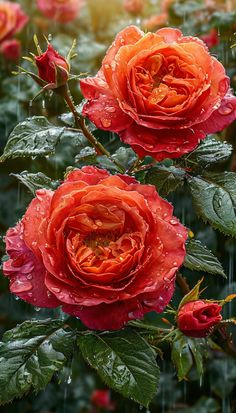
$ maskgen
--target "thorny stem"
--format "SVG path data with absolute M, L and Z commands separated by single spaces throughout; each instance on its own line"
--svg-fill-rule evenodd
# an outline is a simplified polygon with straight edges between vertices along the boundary
M 98 155 L 103 155 L 107 156 L 112 163 L 118 168 L 119 172 L 124 173 L 125 171 L 123 167 L 116 161 L 106 149 L 95 137 L 88 129 L 85 123 L 85 121 L 83 117 L 78 113 L 73 102 L 69 89 L 67 88 L 68 89 L 64 89 L 62 94 L 65 101 L 74 116 L 75 122 L 76 127 L 82 131 L 84 135 L 90 143 L 95 149 Z
M 231 335 L 230 335 L 225 327 L 219 327 L 214 333 L 214 335 L 213 340 L 215 338 L 217 343 L 219 344 L 226 354 L 230 355 L 232 357 L 236 358 L 236 348 L 233 342 Z
M 189 293 L 190 292 L 190 288 L 185 278 L 178 272 L 177 271 L 176 280 L 177 283 L 181 289 L 182 293 L 185 295 Z
M 154 332 L 161 334 L 165 333 L 170 334 L 168 333 L 172 332 L 173 328 L 168 329 L 159 327 L 152 325 L 147 324 L 140 321 L 130 321 L 129 324 L 130 326 L 138 328 L 143 329 Z

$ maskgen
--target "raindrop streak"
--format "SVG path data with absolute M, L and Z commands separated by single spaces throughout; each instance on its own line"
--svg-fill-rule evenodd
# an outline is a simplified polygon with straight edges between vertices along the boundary
M 235 250 L 233 242 L 230 246 L 229 253 L 229 257 L 228 276 L 228 284 L 227 293 L 230 294 L 232 293 L 232 284 L 234 281 L 234 254 Z M 230 318 L 232 315 L 232 303 L 231 301 L 228 305 L 228 317 Z

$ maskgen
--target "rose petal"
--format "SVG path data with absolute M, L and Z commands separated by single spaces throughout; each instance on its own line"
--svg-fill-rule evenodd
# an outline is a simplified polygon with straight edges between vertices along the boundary
M 157 130 L 145 128 L 134 123 L 126 130 L 118 134 L 125 143 L 130 145 L 133 149 L 140 157 L 151 156 L 157 160 L 160 161 L 169 157 L 172 158 L 176 158 L 186 153 L 190 153 L 207 134 L 200 128 L 193 129 L 169 130 Z
M 56 307 L 60 304 L 56 297 L 47 289 L 44 282 L 46 270 L 42 263 L 26 245 L 23 239 L 24 233 L 24 227 L 22 222 L 13 227 L 9 229 L 6 235 L 6 249 L 10 259 L 3 263 L 3 273 L 10 278 L 10 288 L 11 292 L 26 301 L 36 306 L 52 308 Z

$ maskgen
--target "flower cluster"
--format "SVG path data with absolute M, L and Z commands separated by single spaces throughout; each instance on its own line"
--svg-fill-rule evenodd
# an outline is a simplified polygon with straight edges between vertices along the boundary
M 20 41 L 12 37 L 16 34 L 22 30 L 28 21 L 28 17 L 23 11 L 20 5 L 16 3 L 6 2 L 4 1 L 0 3 L 0 51 L 3 56 L 9 60 L 17 60 L 20 56 L 21 50 L 21 46 Z

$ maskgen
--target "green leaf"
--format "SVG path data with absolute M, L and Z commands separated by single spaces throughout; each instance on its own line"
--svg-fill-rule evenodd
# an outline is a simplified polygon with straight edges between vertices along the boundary
M 198 147 L 185 158 L 188 161 L 193 161 L 197 163 L 203 164 L 205 166 L 216 163 L 225 161 L 231 156 L 233 149 L 232 145 L 228 144 L 227 142 L 223 142 L 212 135 L 210 135 L 205 139 L 204 139 Z
M 19 124 L 15 127 L 10 135 L 7 143 L 5 147 L 4 152 L 0 159 L 1 162 L 5 161 L 8 158 L 27 157 L 44 156 L 53 154 L 55 151 L 55 147 L 58 143 L 64 131 L 64 128 L 55 126 L 48 122 L 46 118 L 42 116 L 38 117 L 34 117 L 27 119 Z
M 190 187 L 194 205 L 198 214 L 202 217 L 205 222 L 209 222 L 213 228 L 217 229 L 229 236 L 236 237 L 236 174 L 232 172 L 223 172 L 221 173 L 213 173 L 202 176 L 188 178 L 188 183 Z
M 187 254 L 185 257 L 184 266 L 190 270 L 203 271 L 212 274 L 218 274 L 226 277 L 223 267 L 219 261 L 208 248 L 202 245 L 200 241 L 191 239 L 186 242 L 186 248 Z
M 97 155 L 96 151 L 93 147 L 87 146 L 85 148 L 81 149 L 81 151 L 76 155 L 75 160 L 79 167 L 86 165 L 93 165 L 97 163 Z
M 22 397 L 32 389 L 36 391 L 42 390 L 52 378 L 53 374 L 61 369 L 65 364 L 72 352 L 73 346 L 73 331 L 66 330 L 64 320 L 53 320 L 50 319 L 41 321 L 27 321 L 13 329 L 5 333 L 3 337 L 3 342 L 0 343 L 0 362 L 1 366 L 0 385 L 0 404 L 4 404 L 9 402 L 16 398 Z
M 35 173 L 29 173 L 28 171 L 24 171 L 19 174 L 16 174 L 12 173 L 11 175 L 15 177 L 32 192 L 33 195 L 35 195 L 36 190 L 41 189 L 48 189 L 55 190 L 59 184 L 59 181 L 54 181 L 50 178 L 41 172 Z
M 193 365 L 193 357 L 189 346 L 187 341 L 187 337 L 185 336 L 180 332 L 178 332 L 178 333 L 174 341 L 173 340 L 171 355 L 172 360 L 176 368 L 179 381 L 186 379 Z
M 153 168 L 146 173 L 145 181 L 147 184 L 151 184 L 156 186 L 158 193 L 162 196 L 167 196 L 171 192 L 175 190 L 184 183 L 185 172 L 183 169 L 174 167 L 173 166 L 167 167 L 161 164 L 160 166 Z
M 200 294 L 200 288 L 202 281 L 203 283 L 203 277 L 202 279 L 198 281 L 198 282 L 189 293 L 184 296 L 179 305 L 178 310 L 185 304 L 188 302 L 193 301 L 198 299 Z
M 101 334 L 99 335 L 95 333 L 81 336 L 78 340 L 79 346 L 84 357 L 87 361 L 98 373 L 106 384 L 123 395 L 133 400 L 146 407 L 147 407 L 156 393 L 159 381 L 159 369 L 156 363 L 155 357 L 155 353 L 146 341 L 135 331 L 127 330 L 118 332 Z
M 195 339 L 186 336 L 181 332 L 177 329 L 175 338 L 172 344 L 171 358 L 176 368 L 179 381 L 186 380 L 190 371 L 195 364 L 195 366 L 200 377 L 203 375 L 203 352 L 205 349 L 203 346 L 205 340 L 199 339 Z

